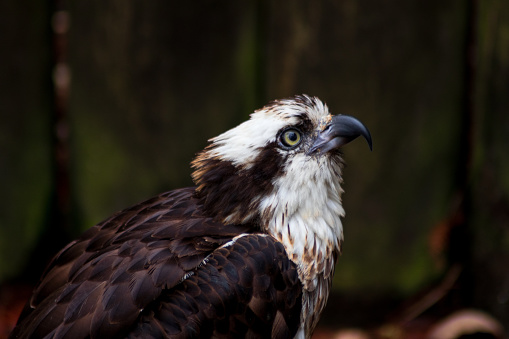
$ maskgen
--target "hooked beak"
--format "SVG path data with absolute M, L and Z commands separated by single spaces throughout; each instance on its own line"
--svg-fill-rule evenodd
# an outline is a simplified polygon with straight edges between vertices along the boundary
M 315 154 L 313 153 L 323 154 L 333 149 L 339 148 L 353 140 L 359 136 L 363 136 L 366 140 L 371 150 L 372 150 L 372 141 L 370 133 L 366 126 L 354 117 L 346 115 L 336 115 L 329 121 L 318 135 L 314 143 L 308 152 L 308 154 Z

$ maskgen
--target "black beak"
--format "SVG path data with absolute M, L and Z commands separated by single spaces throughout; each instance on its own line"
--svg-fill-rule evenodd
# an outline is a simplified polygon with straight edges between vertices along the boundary
M 354 117 L 346 115 L 336 115 L 330 120 L 322 131 L 318 135 L 314 143 L 308 152 L 308 154 L 312 154 L 318 152 L 319 154 L 323 154 L 329 151 L 340 147 L 348 143 L 361 135 L 366 139 L 371 151 L 372 149 L 372 141 L 370 133 L 366 126 Z

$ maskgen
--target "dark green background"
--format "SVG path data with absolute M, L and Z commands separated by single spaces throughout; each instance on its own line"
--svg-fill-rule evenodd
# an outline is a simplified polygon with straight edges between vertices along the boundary
M 37 248 L 54 254 L 62 243 L 47 241 L 58 233 L 64 242 L 118 210 L 168 189 L 191 185 L 189 162 L 210 138 L 247 119 L 249 114 L 270 100 L 303 93 L 319 96 L 334 112 L 355 115 L 370 128 L 375 145 L 372 153 L 360 139 L 345 147 L 345 242 L 335 278 L 334 289 L 340 295 L 389 295 L 397 299 L 409 297 L 441 278 L 457 262 L 463 269 L 464 305 L 482 308 L 509 322 L 509 89 L 509 2 L 502 0 L 464 1 L 353 0 L 333 1 L 133 1 L 121 0 L 71 1 L 67 7 L 71 23 L 64 52 L 72 74 L 67 110 L 69 195 L 65 211 L 59 210 L 54 152 L 54 100 L 51 80 L 53 55 L 50 21 L 53 8 L 45 2 L 21 0 L 0 3 L 1 47 L 0 70 L 0 284 L 19 280 Z M 443 230 L 459 229 L 460 236 L 436 236 Z M 27 268 L 40 273 L 43 263 Z

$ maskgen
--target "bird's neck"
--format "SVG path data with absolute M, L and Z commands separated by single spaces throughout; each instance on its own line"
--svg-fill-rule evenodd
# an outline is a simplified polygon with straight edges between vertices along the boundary
M 303 284 L 303 308 L 302 317 L 306 324 L 305 333 L 311 333 L 327 300 L 334 272 L 334 268 L 337 256 L 340 252 L 343 235 L 341 217 L 345 214 L 341 202 L 340 174 L 341 170 L 339 164 L 332 173 L 337 173 L 337 177 L 317 177 L 313 180 L 305 180 L 297 169 L 294 172 L 290 166 L 284 175 L 274 182 L 275 188 L 272 193 L 261 201 L 260 205 L 264 229 L 283 244 L 289 257 L 298 267 L 300 280 Z M 323 164 L 307 163 L 310 167 Z
M 341 199 L 342 190 L 341 185 L 341 164 L 328 161 L 303 161 L 292 164 L 286 168 L 285 174 L 279 177 L 273 182 L 274 188 L 271 193 L 264 197 L 259 204 L 261 218 L 263 222 L 262 227 L 270 234 L 283 243 L 290 258 L 301 267 L 306 267 L 302 272 L 302 278 L 309 283 L 308 288 L 312 289 L 313 277 L 317 274 L 331 274 L 333 267 L 333 253 L 339 253 L 343 237 L 343 229 L 341 219 L 344 215 Z M 310 180 L 308 175 L 301 175 L 304 173 L 326 173 L 321 176 L 317 174 Z M 331 166 L 330 170 L 316 170 L 324 166 Z
M 279 176 L 283 167 L 283 161 L 275 148 L 268 148 L 259 152 L 249 164 L 240 165 L 217 154 L 217 145 L 213 144 L 197 156 L 192 164 L 195 169 L 192 176 L 197 186 L 196 194 L 203 206 L 205 212 L 217 220 L 226 224 L 244 224 L 249 223 L 259 226 L 259 204 L 262 198 L 270 194 L 274 188 L 272 182 L 274 178 Z
M 290 259 L 298 265 L 301 279 L 304 283 L 305 289 L 312 290 L 316 288 L 318 274 L 328 277 L 333 275 L 336 255 L 340 252 L 343 235 L 341 219 L 343 212 L 339 199 L 330 199 L 318 205 L 312 203 L 312 197 L 302 201 L 302 206 L 294 210 L 288 204 L 277 198 L 273 198 L 277 202 L 269 222 L 263 226 L 265 230 L 284 245 Z M 278 195 L 278 191 L 274 190 L 274 195 Z

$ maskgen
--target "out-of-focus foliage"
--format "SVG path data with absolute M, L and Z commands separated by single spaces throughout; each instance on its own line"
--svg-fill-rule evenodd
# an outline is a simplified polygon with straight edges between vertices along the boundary
M 51 90 L 49 86 L 51 82 L 49 65 L 51 47 L 49 43 L 47 23 L 49 15 L 47 6 L 43 2 L 22 1 L 6 2 L 0 3 L 0 44 L 2 52 L 0 54 L 0 283 L 20 272 L 25 264 L 32 246 L 34 246 L 41 229 L 47 220 L 47 212 L 51 203 L 51 151 L 50 147 L 51 127 Z

